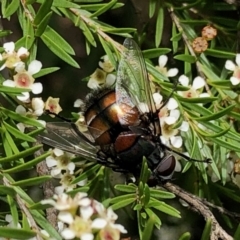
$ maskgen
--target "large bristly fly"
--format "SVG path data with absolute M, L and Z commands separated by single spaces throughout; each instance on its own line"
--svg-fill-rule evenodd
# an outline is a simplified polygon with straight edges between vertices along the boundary
M 153 171 L 153 176 L 159 180 L 167 180 L 171 178 L 175 169 L 176 161 L 174 156 L 170 148 L 162 144 L 160 139 L 161 129 L 158 114 L 161 109 L 156 109 L 153 98 L 153 94 L 151 90 L 144 59 L 138 46 L 133 40 L 128 38 L 124 42 L 125 49 L 122 55 L 117 74 L 117 81 L 114 89 L 105 88 L 94 92 L 89 95 L 84 109 L 85 125 L 80 126 L 74 123 L 64 122 L 47 124 L 47 131 L 40 136 L 41 141 L 46 144 L 81 156 L 87 159 L 104 165 L 111 168 L 116 171 L 131 173 L 138 175 L 140 171 L 143 157 L 146 157 L 149 168 Z M 183 156 L 180 152 L 179 155 Z

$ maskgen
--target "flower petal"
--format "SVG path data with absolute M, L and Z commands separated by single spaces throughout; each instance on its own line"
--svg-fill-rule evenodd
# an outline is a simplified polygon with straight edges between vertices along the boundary
M 15 71 L 18 73 L 25 71 L 25 63 L 21 62 L 17 62 L 15 67 Z
M 4 49 L 6 53 L 13 53 L 15 48 L 15 43 L 13 42 L 6 42 L 8 43 L 4 43 L 3 46 Z
M 180 132 L 181 131 L 187 132 L 189 129 L 189 123 L 185 121 L 184 120 L 179 128 Z
M 43 88 L 42 84 L 40 83 L 34 83 L 33 85 L 32 83 L 31 89 L 33 94 L 40 94 L 42 92 Z
M 172 117 L 168 116 L 170 117 L 165 117 L 165 119 L 164 119 L 167 124 L 170 125 L 174 124 L 177 120 L 175 117 Z
M 53 152 L 57 157 L 58 157 L 64 154 L 64 153 L 61 149 L 55 148 L 54 147 Z
M 233 62 L 234 61 L 228 60 L 227 60 L 225 64 L 225 67 L 227 70 L 234 71 L 234 70 L 236 66 Z
M 167 109 L 170 110 L 176 109 L 178 107 L 178 103 L 177 102 L 174 98 L 170 98 L 167 104 Z
M 232 84 L 233 86 L 234 84 L 234 86 L 239 84 L 240 82 L 238 78 L 232 76 L 230 79 L 230 80 Z
M 194 89 L 198 89 L 202 88 L 205 84 L 205 81 L 202 77 L 198 76 L 194 78 L 192 86 Z
M 34 60 L 29 64 L 28 69 L 28 73 L 31 75 L 33 75 L 37 73 L 41 70 L 42 66 L 42 63 L 41 62 L 37 60 Z
M 74 103 L 74 107 L 78 107 L 78 108 L 82 106 L 84 104 L 83 100 L 79 99 L 77 99 Z
M 24 133 L 25 129 L 25 125 L 23 123 L 19 123 L 16 125 L 17 127 L 20 131 L 20 132 Z
M 182 85 L 187 87 L 189 84 L 189 78 L 185 75 L 181 75 L 178 80 Z
M 159 93 L 153 93 L 153 99 L 156 104 L 160 104 L 162 102 L 163 98 L 163 96 Z
M 240 66 L 240 54 L 236 54 L 236 59 L 235 60 L 238 66 Z
M 183 141 L 181 136 L 172 136 L 171 138 L 170 136 L 170 141 L 173 147 L 178 148 L 180 148 L 182 145 Z
M 74 231 L 70 230 L 72 229 L 65 228 L 61 233 L 61 235 L 64 239 L 68 240 L 69 239 L 74 239 L 75 238 L 75 234 Z
M 58 215 L 58 219 L 63 222 L 66 223 L 70 224 L 73 223 L 74 220 L 72 214 L 68 212 L 61 211 Z
M 116 76 L 113 74 L 108 74 L 106 78 L 106 81 L 105 85 L 109 87 L 113 85 L 114 84 L 116 80 Z
M 16 109 L 15 108 L 15 112 L 21 115 L 25 115 L 26 114 L 26 110 L 22 105 L 18 105 Z
M 92 78 L 90 78 L 88 82 L 87 87 L 91 89 L 97 89 L 101 86 L 99 86 L 99 82 L 96 80 Z
M 46 158 L 46 163 L 49 168 L 53 167 L 57 165 L 57 160 L 54 159 L 54 158 L 50 156 Z
M 22 95 L 21 96 L 17 96 L 18 99 L 23 102 L 29 102 L 30 96 L 29 92 L 22 92 Z
M 158 63 L 160 67 L 164 67 L 166 64 L 168 60 L 168 57 L 165 55 L 161 55 L 158 60 Z
M 20 56 L 24 55 L 28 56 L 29 54 L 28 50 L 24 47 L 20 47 L 17 52 L 17 55 Z
M 6 80 L 3 82 L 3 86 L 14 87 L 16 86 L 14 81 L 12 80 Z
M 93 228 L 100 229 L 104 228 L 107 224 L 107 221 L 105 219 L 101 218 L 97 218 L 93 220 L 91 227 Z
M 201 98 L 211 97 L 210 96 L 209 94 L 205 92 L 206 93 L 202 93 L 198 96 Z
M 172 68 L 167 71 L 167 76 L 169 77 L 173 77 L 177 75 L 179 71 L 177 68 Z

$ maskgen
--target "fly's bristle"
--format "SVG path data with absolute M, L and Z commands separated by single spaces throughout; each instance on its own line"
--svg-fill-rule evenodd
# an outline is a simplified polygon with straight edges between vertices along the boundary
M 113 89 L 108 87 L 100 87 L 102 88 L 98 88 L 92 91 L 88 94 L 86 96 L 84 103 L 81 108 L 81 111 L 86 112 L 92 105 L 96 104 L 99 100 L 100 99 L 108 93 L 112 91 L 113 91 Z

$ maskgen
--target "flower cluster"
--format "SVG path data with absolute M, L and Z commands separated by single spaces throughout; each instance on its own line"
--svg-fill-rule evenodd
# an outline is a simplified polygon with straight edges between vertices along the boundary
M 29 55 L 29 53 L 27 49 L 23 47 L 19 48 L 19 50 L 15 52 L 15 44 L 12 42 L 8 42 L 3 45 L 5 52 L 2 54 L 0 54 L 0 60 L 3 64 L 1 65 L 0 70 L 2 70 L 5 68 L 9 69 L 13 74 L 12 79 L 8 79 L 3 82 L 3 86 L 20 88 L 23 90 L 21 94 L 16 97 L 22 103 L 16 108 L 16 112 L 22 115 L 28 116 L 36 119 L 43 114 L 44 110 L 47 110 L 53 113 L 57 114 L 62 110 L 59 104 L 59 98 L 55 98 L 49 97 L 45 103 L 41 98 L 36 97 L 31 99 L 29 91 L 30 91 L 34 94 L 39 94 L 43 91 L 43 87 L 41 83 L 35 83 L 35 79 L 33 75 L 39 72 L 42 68 L 42 64 L 39 60 L 34 60 L 28 64 L 28 66 L 26 69 L 26 65 L 23 61 L 27 59 Z M 25 126 L 22 124 L 17 125 L 21 131 L 24 131 Z
M 91 76 L 90 74 L 90 78 L 87 85 L 90 89 L 96 89 L 103 85 L 107 86 L 111 86 L 115 83 L 116 77 L 116 75 L 112 73 L 114 71 L 114 67 L 109 59 L 110 58 L 106 55 L 102 57 L 102 61 L 99 62 L 99 66 L 103 69 L 97 68 L 95 71 Z
M 68 153 L 56 148 L 55 147 L 52 151 L 51 155 L 46 158 L 46 162 L 47 166 L 51 169 L 51 176 L 55 178 L 60 179 L 60 185 L 56 187 L 55 188 L 55 192 L 57 195 L 70 191 L 74 189 L 78 186 L 83 186 L 87 183 L 87 179 L 85 179 L 75 184 L 72 184 L 72 182 L 75 178 L 75 172 L 76 165 L 72 160 L 75 156 L 74 154 Z M 78 163 L 78 166 L 80 166 L 80 163 Z M 79 173 L 79 168 L 78 171 Z
M 93 239 L 108 240 L 109 239 L 116 240 L 120 239 L 120 234 L 127 232 L 123 226 L 114 222 L 117 220 L 117 215 L 113 212 L 111 208 L 105 208 L 102 204 L 95 200 L 88 198 L 86 193 L 82 193 L 78 192 L 73 198 L 64 193 L 60 195 L 54 197 L 54 199 L 44 200 L 43 199 L 42 204 L 49 204 L 59 211 L 58 217 L 59 221 L 63 223 L 63 228 L 59 230 L 64 240 L 65 239 L 70 239 L 93 240 Z

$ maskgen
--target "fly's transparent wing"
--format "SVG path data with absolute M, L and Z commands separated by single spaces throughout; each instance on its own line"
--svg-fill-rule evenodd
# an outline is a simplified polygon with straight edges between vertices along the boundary
M 124 42 L 125 51 L 123 52 L 121 60 L 119 64 L 116 86 L 116 99 L 119 106 L 124 104 L 128 106 L 130 110 L 128 113 L 129 118 L 136 113 L 132 110 L 135 106 L 142 115 L 147 112 L 149 117 L 153 119 L 153 115 L 156 111 L 152 93 L 150 87 L 150 82 L 148 78 L 146 67 L 142 53 L 135 41 L 131 39 L 127 38 Z M 121 124 L 121 116 L 119 116 L 120 122 Z
M 39 137 L 40 141 L 50 146 L 58 148 L 64 151 L 70 152 L 84 157 L 87 159 L 96 161 L 97 156 L 98 148 L 85 139 L 87 138 L 79 132 L 79 133 L 75 130 L 75 126 L 77 130 L 77 126 L 73 123 L 65 122 L 55 122 L 51 123 L 47 123 L 46 130 L 46 131 L 40 134 Z

